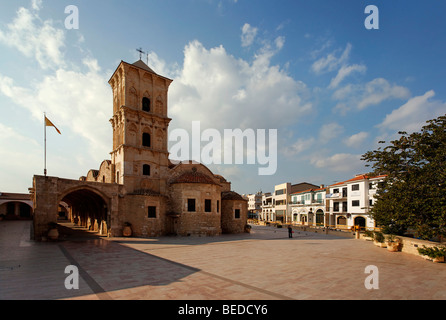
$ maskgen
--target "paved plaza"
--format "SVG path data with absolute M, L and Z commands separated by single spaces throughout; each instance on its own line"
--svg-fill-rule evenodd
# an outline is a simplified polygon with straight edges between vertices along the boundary
M 446 298 L 446 264 L 436 264 L 417 256 L 401 252 L 393 253 L 375 246 L 371 242 L 344 237 L 296 230 L 292 239 L 288 238 L 287 230 L 264 226 L 253 226 L 251 234 L 227 235 L 204 237 L 119 238 L 100 238 L 83 231 L 64 234 L 59 242 L 34 242 L 29 240 L 31 221 L 0 221 L 0 299 L 65 299 L 174 300 L 297 300 L 392 299 L 398 300 L 415 299 L 441 300 Z M 64 273 L 67 265 L 76 265 L 79 271 L 79 289 L 66 289 L 64 283 L 69 274 Z M 365 270 L 368 265 L 377 266 L 379 289 L 367 289 L 364 282 L 369 275 Z

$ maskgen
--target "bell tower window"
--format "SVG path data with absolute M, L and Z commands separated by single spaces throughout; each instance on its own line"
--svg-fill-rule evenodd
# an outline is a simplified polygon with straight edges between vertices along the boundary
M 143 133 L 142 140 L 142 145 L 145 147 L 151 147 L 151 137 L 149 133 Z
M 146 97 L 145 96 L 142 100 L 142 110 L 148 112 L 150 112 L 150 99 Z
M 144 166 L 143 164 L 143 175 L 148 176 L 150 176 L 150 165 L 145 164 Z

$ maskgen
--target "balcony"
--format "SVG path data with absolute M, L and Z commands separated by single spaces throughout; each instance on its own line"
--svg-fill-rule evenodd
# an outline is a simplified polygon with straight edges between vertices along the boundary
M 326 194 L 326 198 L 334 199 L 335 198 L 340 198 L 340 195 L 342 194 L 338 193 L 328 193 L 330 194 Z

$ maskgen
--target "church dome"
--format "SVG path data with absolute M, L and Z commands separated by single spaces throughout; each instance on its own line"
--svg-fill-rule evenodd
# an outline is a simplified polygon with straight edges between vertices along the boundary
M 209 184 L 213 184 L 217 185 L 217 183 L 210 177 L 204 174 L 197 171 L 192 170 L 182 174 L 176 178 L 170 183 L 172 184 L 187 183 L 196 183 Z

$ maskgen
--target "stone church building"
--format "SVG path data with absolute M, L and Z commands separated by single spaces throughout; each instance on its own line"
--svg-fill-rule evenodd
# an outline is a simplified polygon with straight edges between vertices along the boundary
M 33 186 L 30 190 L 34 206 L 34 234 L 36 240 L 42 239 L 48 231 L 48 223 L 56 221 L 58 213 L 62 210 L 68 212 L 71 219 L 78 224 L 111 236 L 122 236 L 125 225 L 130 225 L 134 236 L 150 237 L 173 234 L 185 236 L 190 235 L 218 235 L 222 233 L 240 233 L 244 231 L 247 220 L 247 202 L 238 193 L 231 191 L 231 185 L 224 177 L 214 174 L 204 165 L 189 161 L 180 163 L 169 160 L 168 143 L 168 127 L 171 120 L 168 116 L 168 89 L 172 80 L 157 74 L 141 60 L 131 64 L 122 61 L 109 80 L 113 93 L 113 115 L 110 120 L 113 130 L 113 143 L 110 160 L 103 161 L 98 170 L 90 170 L 87 175 L 75 180 L 44 176 L 33 176 Z

